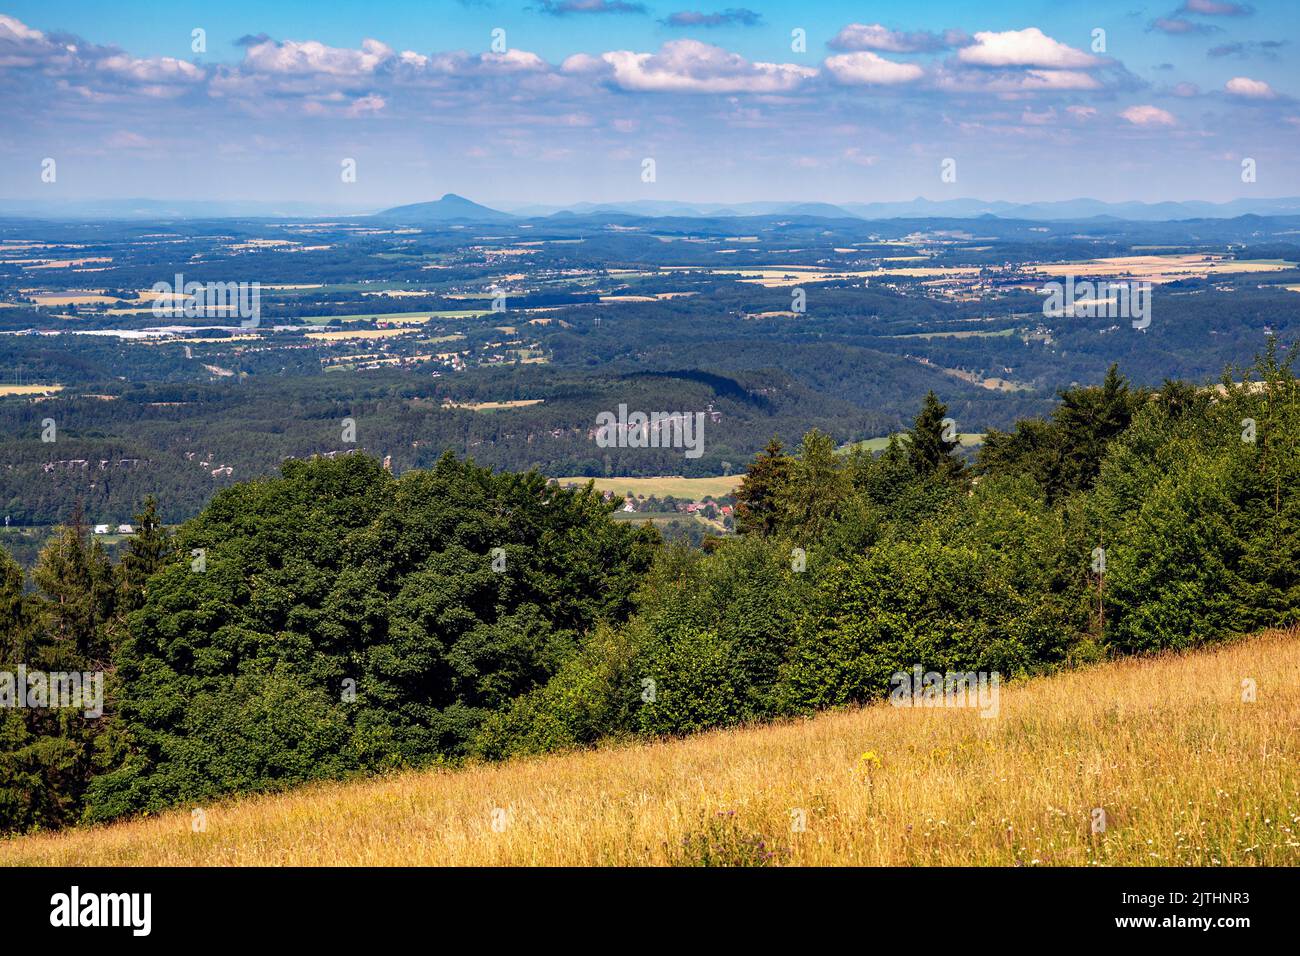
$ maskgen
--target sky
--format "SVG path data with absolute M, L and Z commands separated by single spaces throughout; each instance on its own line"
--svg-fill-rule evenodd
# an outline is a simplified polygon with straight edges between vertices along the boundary
M 1167 0 L 1163 2 L 1026 0 L 775 3 L 756 0 L 398 0 L 394 2 L 81 2 L 0 0 L 0 198 L 71 200 L 124 198 L 289 201 L 372 209 L 456 193 L 478 201 L 555 204 L 635 200 L 870 202 L 926 197 L 1045 202 L 1086 196 L 1109 201 L 1226 200 L 1300 195 L 1300 71 L 1293 66 L 1300 40 L 1300 4 L 1293 0 Z

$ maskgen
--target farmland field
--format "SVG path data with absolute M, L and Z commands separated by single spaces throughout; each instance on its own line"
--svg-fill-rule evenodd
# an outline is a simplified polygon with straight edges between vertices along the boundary
M 22 385 L 12 384 L 0 384 L 0 397 L 9 396 L 30 396 L 61 391 L 65 386 L 58 384 L 43 385 L 39 384 L 26 384 Z
M 562 485 L 594 483 L 596 491 L 609 491 L 617 495 L 672 497 L 698 501 L 705 496 L 720 497 L 732 493 L 744 478 L 743 473 L 729 476 L 690 478 L 677 476 L 636 478 L 607 478 L 563 477 L 555 479 Z
M 307 324 L 324 325 L 334 321 L 345 322 L 376 321 L 408 324 L 420 324 L 435 318 L 476 318 L 490 313 L 484 310 L 444 310 L 442 311 L 433 311 L 394 313 L 363 313 L 344 315 L 323 315 L 302 317 L 299 321 Z

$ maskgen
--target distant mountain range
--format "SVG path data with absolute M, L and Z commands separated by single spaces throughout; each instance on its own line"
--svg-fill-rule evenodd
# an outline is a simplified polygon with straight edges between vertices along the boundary
M 372 206 L 339 206 L 301 201 L 164 200 L 132 198 L 124 199 L 52 200 L 0 199 L 0 217 L 69 220 L 151 220 L 229 218 L 318 218 L 324 216 L 351 216 L 364 215 L 374 211 Z
M 1242 215 L 1300 215 L 1300 198 L 1238 199 L 1223 203 L 1196 201 L 1145 203 L 1133 201 L 1112 203 L 1088 198 L 1060 201 L 1024 203 L 970 199 L 932 200 L 920 197 L 909 201 L 862 203 L 759 202 L 724 204 L 644 200 L 622 203 L 581 203 L 563 206 L 497 204 L 498 208 L 522 217 L 541 217 L 563 212 L 588 215 L 611 214 L 700 217 L 780 215 L 873 219 L 910 218 L 973 218 L 990 215 L 1011 219 L 1044 220 L 1077 220 L 1101 216 L 1138 221 L 1158 221 L 1201 218 L 1231 218 Z
M 483 205 L 450 192 L 437 200 L 403 205 L 376 212 L 372 208 L 296 201 L 274 202 L 252 201 L 119 199 L 98 200 L 0 200 L 0 217 L 50 219 L 150 219 L 371 217 L 399 224 L 508 222 L 532 218 L 584 216 L 719 218 L 755 216 L 779 216 L 864 219 L 868 220 L 938 218 L 961 219 L 995 216 L 1006 220 L 1073 221 L 1104 217 L 1133 221 L 1165 221 L 1187 219 L 1226 219 L 1246 215 L 1300 215 L 1300 197 L 1236 199 L 1221 204 L 1194 200 L 1175 202 L 1108 202 L 1087 198 L 1060 201 L 1019 203 L 970 199 L 931 200 L 921 197 L 908 201 L 823 203 L 762 201 L 726 204 L 655 200 L 561 205 L 506 203 Z

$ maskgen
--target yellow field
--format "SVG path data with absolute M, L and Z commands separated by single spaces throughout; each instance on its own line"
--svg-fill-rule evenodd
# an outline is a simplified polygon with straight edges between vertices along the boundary
M 1281 271 L 1295 265 L 1281 260 L 1235 260 L 1212 254 L 1173 254 L 1101 258 L 1079 262 L 1042 264 L 1032 266 L 1036 272 L 1054 276 L 1081 275 L 1120 278 L 1161 283 L 1192 277 L 1202 278 L 1218 274 Z
M 742 281 L 760 285 L 766 288 L 776 288 L 825 281 L 894 276 L 915 277 L 976 275 L 981 270 L 977 267 L 912 267 L 900 268 L 886 267 L 874 270 L 825 270 L 803 266 L 755 268 L 741 268 L 678 266 L 666 266 L 663 271 L 701 271 L 716 275 L 735 275 Z
M 40 395 L 60 391 L 65 387 L 59 384 L 43 385 L 20 385 L 9 384 L 0 386 L 0 397 L 20 395 Z
M 564 477 L 556 479 L 561 485 L 575 484 L 582 485 L 589 481 L 594 482 L 597 491 L 610 491 L 618 495 L 670 496 L 688 500 L 699 500 L 708 495 L 719 497 L 729 494 L 740 484 L 744 477 L 743 473 L 730 476 L 687 478 L 678 476 L 639 478 L 604 478 Z
M 341 330 L 305 333 L 305 337 L 309 339 L 332 341 L 359 339 L 377 339 L 410 334 L 417 330 L 409 329 L 393 328 L 395 329 L 375 329 Z
M 529 400 L 519 400 L 472 403 L 460 403 L 449 401 L 443 401 L 443 407 L 478 411 L 510 409 L 535 405 L 543 403 L 545 399 L 533 399 Z
M 10 260 L 19 263 L 24 263 L 23 268 L 28 270 L 43 269 L 58 269 L 71 268 L 75 266 L 81 266 L 91 263 L 104 263 L 113 261 L 112 257 L 88 257 L 84 258 L 59 260 L 45 259 L 23 260 Z M 101 270 L 85 270 L 89 271 L 103 271 Z
M 37 294 L 32 296 L 34 303 L 41 306 L 56 306 L 88 304 L 106 304 L 121 301 L 116 297 L 94 292 L 80 292 L 82 293 L 50 294 Z
M 0 865 L 335 865 L 339 864 L 556 865 L 680 864 L 698 862 L 706 845 L 716 860 L 804 865 L 1294 865 L 1300 862 L 1300 734 L 1300 632 L 1265 634 L 1211 651 L 1108 664 L 1002 688 L 998 717 L 983 718 L 973 709 L 897 709 L 884 704 L 800 721 L 451 771 L 414 772 L 371 781 L 313 786 L 286 794 L 205 806 L 207 831 L 192 832 L 190 808 L 114 826 L 0 841 Z M 1243 680 L 1258 688 L 1255 702 L 1243 701 Z

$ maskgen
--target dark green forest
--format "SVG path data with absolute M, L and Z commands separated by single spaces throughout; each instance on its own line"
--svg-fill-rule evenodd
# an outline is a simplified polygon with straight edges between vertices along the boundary
M 135 533 L 112 560 L 75 509 L 28 571 L 0 555 L 0 666 L 108 672 L 105 716 L 93 721 L 67 709 L 0 709 L 0 828 L 11 833 L 102 821 L 226 795 L 272 791 L 314 780 L 554 751 L 614 739 L 654 738 L 880 700 L 897 669 L 994 670 L 1011 680 L 1120 655 L 1183 648 L 1300 620 L 1300 391 L 1290 359 L 1272 343 L 1251 369 L 1228 369 L 1219 388 L 1103 370 L 1086 385 L 1067 387 L 1039 413 L 991 430 L 973 462 L 960 456 L 943 423 L 954 411 L 932 392 L 910 410 L 910 426 L 880 454 L 838 452 L 831 426 L 793 429 L 779 415 L 754 418 L 768 428 L 736 494 L 738 535 L 690 546 L 664 543 L 648 525 L 610 519 L 613 507 L 591 489 L 560 490 L 536 472 L 491 469 L 470 446 L 392 476 L 367 450 L 275 464 L 279 474 L 231 483 L 175 529 L 166 494 L 144 502 Z M 324 430 L 342 408 L 319 416 Z

